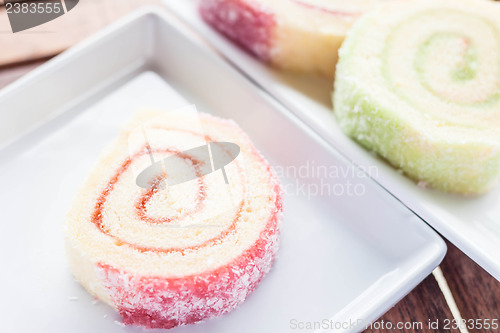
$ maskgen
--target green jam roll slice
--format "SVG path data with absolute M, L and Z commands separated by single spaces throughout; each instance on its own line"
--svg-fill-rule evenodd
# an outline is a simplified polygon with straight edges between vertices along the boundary
M 367 148 L 376 152 L 413 179 L 436 189 L 463 194 L 481 194 L 496 186 L 500 178 L 500 5 L 489 0 L 411 0 L 384 5 L 364 16 L 353 26 L 340 50 L 333 99 L 335 114 L 343 131 Z

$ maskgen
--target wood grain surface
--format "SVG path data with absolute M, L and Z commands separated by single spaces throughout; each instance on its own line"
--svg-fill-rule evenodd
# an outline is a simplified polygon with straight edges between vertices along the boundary
M 366 333 L 372 333 L 381 332 L 385 333 L 389 332 L 444 333 L 461 333 L 456 329 L 444 329 L 444 324 L 446 319 L 452 319 L 453 316 L 439 287 L 434 277 L 432 275 L 427 278 L 400 302 L 377 321 L 376 323 L 372 324 L 372 328 L 365 330 Z M 391 323 L 393 327 L 397 327 L 398 323 L 404 325 L 410 325 L 406 328 L 398 329 L 389 329 L 387 322 Z M 377 327 L 377 324 L 382 325 L 382 322 L 386 325 L 382 328 Z M 431 328 L 436 321 L 438 324 L 437 328 Z
M 496 319 L 500 323 L 500 282 L 493 278 L 477 264 L 465 255 L 453 245 L 448 242 L 448 253 L 441 265 L 441 267 L 456 301 L 457 305 L 461 312 L 463 318 L 469 321 L 479 319 L 480 321 Z M 469 330 L 469 332 L 488 333 L 500 332 L 500 329 L 494 329 L 478 328 L 476 322 Z
M 41 58 L 45 58 L 59 53 L 74 44 L 89 36 L 103 27 L 139 7 L 150 4 L 159 4 L 161 0 L 84 0 L 79 3 L 75 9 L 56 19 L 34 28 L 13 34 L 11 30 L 5 7 L 0 7 L 0 67 Z
M 77 9 L 53 21 L 24 33 L 11 34 L 4 8 L 0 8 L 0 88 L 4 87 L 60 52 L 137 7 L 146 3 L 159 3 L 159 0 L 145 0 L 141 1 L 123 0 L 83 0 Z M 500 319 L 500 282 L 492 277 L 454 246 L 448 243 L 448 252 L 441 267 L 463 319 Z M 457 329 L 443 329 L 444 320 L 453 320 L 452 313 L 433 275 L 427 278 L 415 289 L 364 332 L 372 333 L 408 332 L 459 333 Z M 387 328 L 388 322 L 395 326 L 400 323 L 413 326 L 405 329 Z M 500 332 L 500 330 L 471 328 L 468 332 Z M 439 321 L 440 327 L 435 329 L 429 327 L 429 322 Z

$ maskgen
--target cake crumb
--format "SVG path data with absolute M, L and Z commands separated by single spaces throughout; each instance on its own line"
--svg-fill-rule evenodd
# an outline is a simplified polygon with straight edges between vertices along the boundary
M 419 181 L 417 184 L 418 187 L 424 189 L 426 189 L 428 186 L 427 182 L 423 181 Z
M 125 327 L 125 324 L 119 321 L 115 320 L 114 323 L 122 327 Z

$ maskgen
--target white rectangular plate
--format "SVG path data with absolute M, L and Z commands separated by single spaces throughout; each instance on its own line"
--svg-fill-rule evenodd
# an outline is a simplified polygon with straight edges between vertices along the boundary
M 177 1 L 173 0 L 163 0 L 167 6 L 190 25 L 221 52 L 226 58 L 301 119 L 313 128 L 320 135 L 353 162 L 366 168 L 376 166 L 377 172 L 371 175 L 378 182 L 396 196 L 406 205 L 496 278 L 500 281 L 500 186 L 490 193 L 480 197 L 472 198 L 449 194 L 419 187 L 384 161 L 371 154 L 345 136 L 340 129 L 333 115 L 330 96 L 334 85 L 329 79 L 299 77 L 271 70 L 228 41 L 203 22 L 197 12 L 198 0 Z
M 218 319 L 175 329 L 170 332 L 287 332 L 298 322 L 332 320 L 346 329 L 335 331 L 357 332 L 364 327 L 351 325 L 361 319 L 365 324 L 379 317 L 427 276 L 442 261 L 446 246 L 433 230 L 366 175 L 355 172 L 351 164 L 298 119 L 230 66 L 173 18 L 157 9 L 150 9 L 120 22 L 64 53 L 0 92 L 0 139 L 3 146 L 0 150 L 0 200 L 3 216 L 0 226 L 0 259 L 4 269 L 0 275 L 2 327 L 6 332 L 142 332 L 139 328 L 119 326 L 119 315 L 102 303 L 92 304 L 92 298 L 73 280 L 65 261 L 61 226 L 75 192 L 105 146 L 117 136 L 120 125 L 141 108 L 174 108 L 193 103 L 201 110 L 237 121 L 276 169 L 327 166 L 340 173 L 327 177 L 281 174 L 285 190 L 285 214 L 282 231 L 282 246 L 272 270 L 253 294 L 235 311 Z M 314 185 L 322 182 L 327 187 L 346 190 L 347 181 L 364 191 L 359 195 L 313 193 Z

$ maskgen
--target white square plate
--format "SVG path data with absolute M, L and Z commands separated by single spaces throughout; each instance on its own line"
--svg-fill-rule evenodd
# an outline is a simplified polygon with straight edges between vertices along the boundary
M 343 325 L 346 332 L 360 331 L 364 327 L 355 325 L 359 320 L 366 324 L 375 320 L 424 279 L 442 261 L 446 247 L 435 232 L 393 197 L 363 173 L 356 172 L 354 167 L 314 132 L 230 66 L 173 18 L 157 9 L 150 9 L 125 19 L 52 60 L 0 92 L 0 184 L 0 200 L 3 216 L 0 226 L 0 257 L 4 270 L 0 275 L 2 327 L 6 332 L 141 332 L 140 328 L 119 326 L 119 315 L 102 303 L 92 304 L 92 298 L 73 280 L 65 261 L 61 226 L 75 192 L 105 146 L 117 135 L 120 125 L 141 108 L 175 108 L 193 102 L 199 110 L 234 119 L 250 136 L 256 145 L 277 169 L 299 168 L 305 165 L 328 166 L 342 172 L 335 176 L 321 177 L 281 174 L 286 191 L 281 250 L 272 270 L 257 289 L 238 309 L 227 315 L 204 323 L 177 328 L 170 332 L 287 332 L 300 323 L 333 319 L 333 325 Z M 301 186 L 307 189 L 321 181 L 328 186 L 344 186 L 348 182 L 364 190 L 356 195 L 332 195 L 300 190 Z
M 500 186 L 486 195 L 473 198 L 449 194 L 429 189 L 421 188 L 385 162 L 367 151 L 344 135 L 338 125 L 332 111 L 331 101 L 332 81 L 327 79 L 300 77 L 277 72 L 263 65 L 227 40 L 202 21 L 198 14 L 197 8 L 198 0 L 177 1 L 173 0 L 163 0 L 166 5 L 220 51 L 227 59 L 302 120 L 313 128 L 321 136 L 354 163 L 369 169 L 375 165 L 377 172 L 370 176 L 396 196 L 407 206 L 500 281 Z

